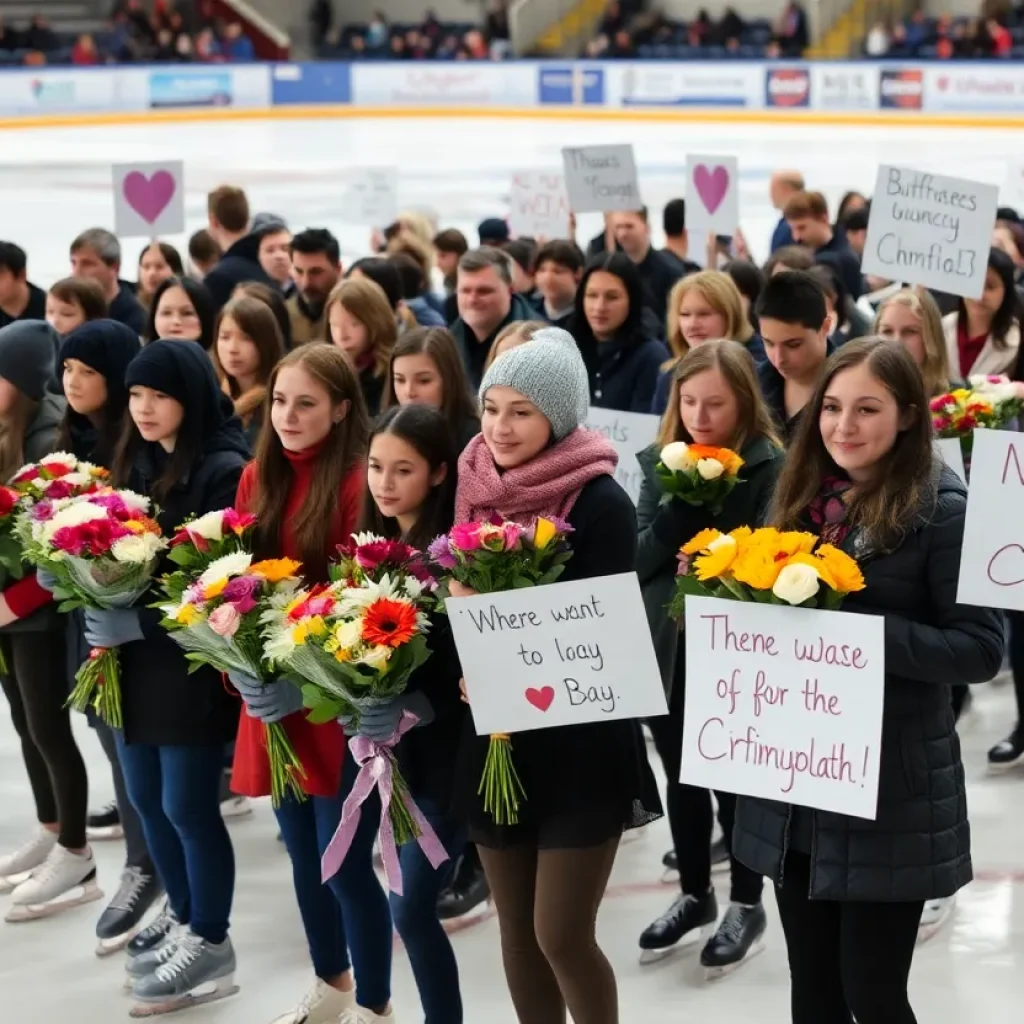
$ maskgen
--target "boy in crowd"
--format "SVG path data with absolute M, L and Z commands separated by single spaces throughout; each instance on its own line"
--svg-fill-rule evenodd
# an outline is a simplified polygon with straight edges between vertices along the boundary
M 552 325 L 564 328 L 574 312 L 576 292 L 581 279 L 585 260 L 582 252 L 574 242 L 561 240 L 546 242 L 538 251 L 535 262 L 535 279 L 536 289 L 540 296 L 540 312 Z
M 835 267 L 842 277 L 848 294 L 855 300 L 863 293 L 863 287 L 859 260 L 850 247 L 842 233 L 835 232 L 830 220 L 827 202 L 820 192 L 806 191 L 795 193 L 786 204 L 784 214 L 795 242 L 806 246 L 813 251 L 817 262 L 826 262 Z

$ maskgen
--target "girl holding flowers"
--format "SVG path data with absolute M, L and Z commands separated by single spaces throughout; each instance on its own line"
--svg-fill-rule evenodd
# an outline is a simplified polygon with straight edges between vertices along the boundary
M 972 875 L 963 765 L 950 707 L 950 685 L 987 681 L 1000 669 L 1004 634 L 999 611 L 958 604 L 956 598 L 967 491 L 954 473 L 932 454 L 931 425 L 922 377 L 906 349 L 875 338 L 850 342 L 829 359 L 793 441 L 768 515 L 771 524 L 783 530 L 806 530 L 855 557 L 863 571 L 865 588 L 847 595 L 842 610 L 885 616 L 885 694 L 877 816 L 871 820 L 741 796 L 732 846 L 738 860 L 774 882 L 790 962 L 793 1024 L 855 1019 L 866 1023 L 915 1024 L 906 986 L 925 900 L 953 896 Z
M 345 752 L 346 738 L 336 720 L 315 726 L 306 719 L 300 689 L 284 679 L 265 685 L 254 679 L 232 674 L 231 679 L 246 703 L 236 742 L 233 789 L 252 797 L 271 793 L 270 766 L 264 742 L 264 723 L 282 724 L 305 771 L 300 783 L 308 798 L 301 802 L 289 796 L 274 811 L 291 861 L 294 887 L 316 977 L 314 988 L 290 1011 L 277 1018 L 276 1024 L 336 1022 L 339 1015 L 353 1013 L 358 1024 L 393 1020 L 390 1002 L 392 939 L 388 902 L 373 869 L 373 846 L 381 810 L 372 797 L 365 806 L 350 851 L 325 891 L 321 878 L 321 857 L 338 827 L 344 803 L 356 779 L 357 765 Z M 357 527 L 366 477 L 367 412 L 359 382 L 346 355 L 330 345 L 318 342 L 294 350 L 275 368 L 269 380 L 269 429 L 263 432 L 255 460 L 246 469 L 238 489 L 236 507 L 257 517 L 253 554 L 259 559 L 292 558 L 303 563 L 300 572 L 308 585 L 328 582 L 328 564 Z
M 685 659 L 678 624 L 666 611 L 674 590 L 680 548 L 703 530 L 714 528 L 725 533 L 742 526 L 756 526 L 763 519 L 783 460 L 770 412 L 760 395 L 753 360 L 745 347 L 731 340 L 707 341 L 692 349 L 674 366 L 668 409 L 657 442 L 637 456 L 644 474 L 637 512 L 639 535 L 637 569 L 669 705 L 669 714 L 648 722 L 667 775 L 667 808 L 683 894 L 641 934 L 640 945 L 645 960 L 657 957 L 697 930 L 710 930 L 717 922 L 717 901 L 711 884 L 713 813 L 711 791 L 680 783 L 685 689 Z M 720 925 L 700 954 L 705 967 L 716 970 L 740 963 L 760 940 L 767 921 L 761 904 L 762 878 L 730 856 L 731 884 L 730 904 Z M 739 456 L 738 482 L 719 503 L 691 503 L 701 490 L 683 496 L 666 493 L 665 470 L 684 469 L 710 446 Z M 716 796 L 727 851 L 730 846 L 737 797 L 720 791 Z
M 161 615 L 142 599 L 133 608 L 105 611 L 85 610 L 85 636 L 92 648 L 120 648 L 123 730 L 117 736 L 119 757 L 130 798 L 142 820 L 148 845 L 171 908 L 156 928 L 147 929 L 129 951 L 128 970 L 138 1002 L 152 1013 L 231 995 L 235 956 L 227 931 L 234 888 L 234 855 L 219 803 L 224 747 L 237 732 L 239 701 L 227 692 L 219 675 L 207 666 L 191 673 L 183 652 L 159 625 Z M 144 347 L 129 364 L 125 375 L 129 416 L 114 458 L 113 483 L 150 497 L 165 536 L 172 536 L 186 519 L 231 505 L 248 453 L 248 444 L 202 347 L 159 340 Z
M 626 720 L 526 732 L 512 737 L 513 759 L 524 792 L 517 825 L 498 825 L 484 809 L 484 798 L 478 791 L 490 743 L 466 722 L 456 784 L 456 802 L 469 821 L 470 839 L 478 845 L 499 918 L 505 975 L 521 1024 L 562 1021 L 567 1009 L 577 1024 L 616 1024 L 620 1017 L 614 971 L 595 941 L 596 917 L 624 829 L 637 827 L 659 817 L 661 808 L 638 722 Z M 571 554 L 562 581 L 633 571 L 636 553 L 636 518 L 630 499 L 613 478 L 616 456 L 608 441 L 582 428 L 590 399 L 586 367 L 572 344 L 536 339 L 501 356 L 485 375 L 480 391 L 483 410 L 481 435 L 472 440 L 460 459 L 455 519 L 457 524 L 486 520 L 495 513 L 529 528 L 541 517 L 566 519 L 571 527 Z M 465 596 L 468 590 L 452 582 L 451 597 Z

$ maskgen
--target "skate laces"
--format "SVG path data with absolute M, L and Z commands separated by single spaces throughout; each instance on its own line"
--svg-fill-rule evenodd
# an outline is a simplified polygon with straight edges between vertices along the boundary
M 684 914 L 688 904 L 692 897 L 685 895 L 680 895 L 673 903 L 657 920 L 655 924 L 662 925 L 674 923 Z
M 139 937 L 144 940 L 164 934 L 168 932 L 177 924 L 177 920 L 169 903 L 165 903 L 164 907 L 150 925 L 145 928 L 139 933 Z
M 118 910 L 131 911 L 134 907 L 145 887 L 147 878 L 139 867 L 129 866 L 122 871 L 120 886 L 109 904 L 109 908 Z
M 53 880 L 57 874 L 62 860 L 62 847 L 56 846 L 47 856 L 43 862 L 32 874 L 32 878 L 35 882 L 44 884 Z
M 167 963 L 157 968 L 155 974 L 160 981 L 165 983 L 173 981 L 177 976 L 185 971 L 200 955 L 203 945 L 203 938 L 189 931 L 179 939 L 173 954 Z
M 731 942 L 737 942 L 742 936 L 746 906 L 731 905 L 726 911 L 719 929 L 720 934 Z

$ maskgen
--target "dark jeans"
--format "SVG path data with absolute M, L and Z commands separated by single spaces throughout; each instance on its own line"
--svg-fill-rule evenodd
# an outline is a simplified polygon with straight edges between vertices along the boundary
M 235 866 L 232 843 L 220 812 L 219 792 L 223 765 L 222 745 L 186 747 L 125 744 L 122 732 L 117 733 L 118 754 L 130 799 L 141 817 L 148 848 L 173 910 L 181 922 L 189 924 L 193 932 L 212 943 L 222 943 L 227 936 L 234 890 Z
M 1007 611 L 1009 629 L 1008 654 L 1015 692 L 1018 724 L 1024 728 L 1024 612 L 1018 611 Z
M 351 847 L 338 873 L 325 886 L 321 880 L 321 857 L 337 828 L 345 799 L 351 790 L 359 770 L 353 757 L 346 755 L 340 792 L 334 797 L 309 797 L 302 803 L 289 799 L 274 811 L 291 861 L 295 892 L 315 973 L 325 981 L 354 968 L 359 1005 L 372 1009 L 383 1009 L 390 1000 L 392 948 L 392 926 L 388 902 L 374 871 L 373 848 L 380 822 L 380 803 L 375 793 L 362 806 L 362 814 Z
M 810 858 L 790 851 L 785 862 L 784 885 L 775 889 L 787 946 L 791 976 L 792 1024 L 873 1024 L 917 1024 L 909 1003 L 907 985 L 924 902 L 860 903 L 809 900 Z
M 88 790 L 86 768 L 76 743 L 66 702 L 68 697 L 66 640 L 63 628 L 45 631 L 14 633 L 4 636 L 2 646 L 10 672 L 0 683 L 9 703 L 12 722 L 20 740 L 23 758 L 33 795 L 38 821 L 42 824 L 60 824 L 59 843 L 66 848 L 76 850 L 86 847 L 86 825 Z
M 442 813 L 441 808 L 424 799 L 416 801 L 450 858 L 435 871 L 416 842 L 403 845 L 400 854 L 404 895 L 391 894 L 390 899 L 395 927 L 406 948 L 421 1000 L 426 1024 L 462 1024 L 463 1015 L 458 968 L 452 945 L 438 917 L 437 904 L 440 893 L 451 881 L 455 863 L 465 843 L 465 830 Z
M 714 819 L 711 791 L 679 783 L 683 740 L 683 719 L 674 693 L 669 715 L 651 719 L 647 722 L 667 776 L 666 810 L 679 866 L 680 880 L 684 894 L 698 896 L 711 889 L 711 847 Z M 716 791 L 725 846 L 730 851 L 731 901 L 746 905 L 754 905 L 761 901 L 764 879 L 731 856 L 731 848 L 737 796 L 730 793 Z
M 121 825 L 124 833 L 126 852 L 126 865 L 143 868 L 148 874 L 153 868 L 152 861 L 150 857 L 141 820 L 129 798 L 125 781 L 118 754 L 116 732 L 97 717 L 92 723 L 93 727 L 111 766 L 115 796 Z

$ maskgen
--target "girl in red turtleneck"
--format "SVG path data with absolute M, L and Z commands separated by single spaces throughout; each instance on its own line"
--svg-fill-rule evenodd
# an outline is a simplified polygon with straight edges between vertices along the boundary
M 233 789 L 249 797 L 270 795 L 270 774 L 264 739 L 265 722 L 282 721 L 306 774 L 301 786 L 309 796 L 303 803 L 287 797 L 275 812 L 292 864 L 295 889 L 317 981 L 297 1011 L 280 1019 L 333 1020 L 358 1005 L 364 1021 L 393 1021 L 390 1005 L 391 923 L 388 901 L 374 873 L 372 852 L 380 808 L 365 807 L 352 847 L 339 872 L 327 883 L 336 900 L 325 899 L 319 860 L 340 821 L 342 805 L 354 782 L 357 766 L 345 753 L 346 739 L 338 722 L 311 726 L 302 712 L 300 690 L 284 680 L 262 688 L 243 678 L 234 679 L 249 711 L 242 716 L 235 753 Z M 246 467 L 239 485 L 236 506 L 257 516 L 255 551 L 256 558 L 291 557 L 303 562 L 302 574 L 308 582 L 327 581 L 327 561 L 356 528 L 365 482 L 365 453 L 368 433 L 367 412 L 361 389 L 346 356 L 328 344 L 309 344 L 290 353 L 275 369 L 268 384 L 270 430 L 263 430 L 255 460 Z M 353 967 L 359 983 L 358 993 L 353 986 Z

